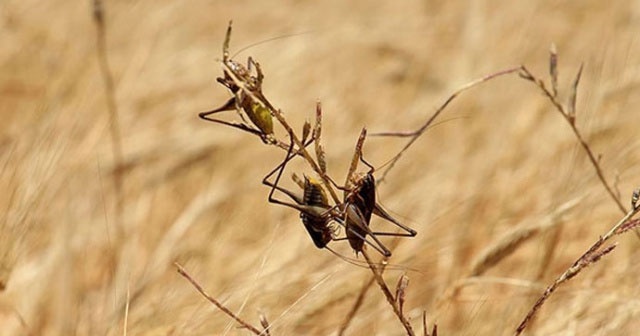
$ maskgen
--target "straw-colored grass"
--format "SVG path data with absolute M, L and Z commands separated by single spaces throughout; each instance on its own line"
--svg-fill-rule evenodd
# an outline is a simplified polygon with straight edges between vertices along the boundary
M 577 97 L 576 125 L 596 156 L 607 180 L 618 190 L 624 206 L 628 206 L 632 190 L 640 185 L 639 92 L 640 74 L 640 7 L 631 1 L 527 2 L 504 3 L 453 1 L 438 2 L 302 1 L 225 2 L 105 1 L 106 49 L 114 80 L 122 158 L 120 165 L 114 161 L 109 110 L 96 50 L 97 40 L 90 2 L 8 0 L 0 3 L 0 210 L 0 335 L 124 335 L 158 335 L 248 334 L 196 292 L 172 264 L 177 261 L 215 299 L 255 328 L 268 323 L 270 335 L 336 334 L 357 300 L 362 301 L 345 335 L 404 334 L 403 327 L 377 286 L 358 298 L 371 273 L 314 247 L 294 210 L 269 204 L 261 178 L 283 159 L 284 152 L 236 130 L 197 119 L 197 113 L 216 107 L 230 97 L 214 78 L 222 74 L 219 62 L 226 25 L 233 18 L 232 53 L 246 45 L 284 35 L 303 33 L 254 46 L 233 58 L 240 61 L 251 55 L 259 61 L 265 74 L 264 92 L 298 131 L 305 120 L 314 118 L 316 100 L 323 102 L 323 139 L 329 175 L 342 182 L 362 125 L 372 132 L 416 130 L 453 91 L 471 80 L 524 63 L 531 72 L 547 80 L 549 46 L 555 42 L 559 56 L 559 100 L 566 103 L 577 69 L 585 63 Z M 441 123 L 429 130 L 405 153 L 378 188 L 379 200 L 394 216 L 418 231 L 418 237 L 399 240 L 383 276 L 393 288 L 402 274 L 395 265 L 406 266 L 409 283 L 403 290 L 403 314 L 420 333 L 425 310 L 429 331 L 436 322 L 439 335 L 511 335 L 544 290 L 621 217 L 621 211 L 604 188 L 572 130 L 537 88 L 514 74 L 495 79 L 461 94 L 440 116 Z M 639 240 L 633 233 L 612 237 L 618 247 L 560 287 L 542 307 L 524 333 L 532 335 L 628 335 L 637 332 L 640 260 Z M 368 137 L 364 151 L 368 161 L 379 167 L 396 154 L 407 139 Z M 116 212 L 115 176 L 121 179 L 122 214 Z M 286 168 L 299 174 L 312 172 L 299 160 Z M 354 257 L 346 241 L 331 245 L 349 257 Z M 372 226 L 388 225 L 377 219 Z M 298 188 L 287 178 L 287 187 Z

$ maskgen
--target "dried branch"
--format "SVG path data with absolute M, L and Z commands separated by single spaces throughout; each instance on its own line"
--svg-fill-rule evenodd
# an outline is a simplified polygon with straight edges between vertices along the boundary
M 536 77 L 524 66 L 521 66 L 520 77 L 536 85 L 541 92 L 545 95 L 556 109 L 570 126 L 575 136 L 586 153 L 591 163 L 594 168 L 599 179 L 607 192 L 616 204 L 622 213 L 626 213 L 626 209 L 622 204 L 619 198 L 615 193 L 613 188 L 607 181 L 598 160 L 592 151 L 589 145 L 585 140 L 580 131 L 577 127 L 575 121 L 576 116 L 575 109 L 575 104 L 578 84 L 582 73 L 582 65 L 580 68 L 573 83 L 571 97 L 569 103 L 569 107 L 565 108 L 558 100 L 555 94 L 547 88 L 542 80 Z
M 352 307 L 345 317 L 345 318 L 338 331 L 338 335 L 344 335 L 347 329 L 350 325 L 358 311 L 360 309 L 369 290 L 373 285 L 376 280 L 376 275 L 374 274 L 369 279 L 362 287 Z M 386 269 L 395 269 L 392 265 L 388 264 L 388 257 L 383 256 L 381 260 L 377 265 L 379 265 L 378 272 L 381 276 Z M 400 240 L 395 240 L 390 248 L 395 249 Z M 403 269 L 416 272 L 420 272 L 418 270 L 409 268 L 403 268 Z
M 266 336 L 271 336 L 270 331 L 270 325 L 267 319 L 265 314 L 261 312 L 259 316 L 261 325 L 263 327 L 263 331 L 262 334 Z
M 367 251 L 363 249 L 362 252 L 373 274 L 375 279 L 379 286 L 387 301 L 392 307 L 394 312 L 404 327 L 407 333 L 407 335 L 414 336 L 415 334 L 409 321 L 404 317 L 402 312 L 397 304 L 396 300 L 382 277 L 375 264 L 368 255 Z
M 547 288 L 533 306 L 517 328 L 515 335 L 520 335 L 529 324 L 541 307 L 546 301 L 557 289 L 560 285 L 574 277 L 581 271 L 588 266 L 598 261 L 604 256 L 612 251 L 616 246 L 616 244 L 601 248 L 609 239 L 615 235 L 628 231 L 620 229 L 628 226 L 631 221 L 632 217 L 640 211 L 640 207 L 637 201 L 633 201 L 636 196 L 640 192 L 636 191 L 632 199 L 633 208 L 627 212 L 625 216 L 606 233 L 602 236 L 584 253 L 561 275 L 550 285 Z
M 462 93 L 480 84 L 501 76 L 513 73 L 519 71 L 521 67 L 503 70 L 483 77 L 466 84 L 454 91 L 445 101 L 429 118 L 421 127 L 414 131 L 408 132 L 388 132 L 371 134 L 371 136 L 402 137 L 406 137 L 410 138 L 403 148 L 390 160 L 388 165 L 383 172 L 382 176 L 378 179 L 378 183 L 381 183 L 385 179 L 387 175 L 404 153 L 428 128 L 452 101 Z
M 257 335 L 264 335 L 260 330 L 248 323 L 243 320 L 237 316 L 227 308 L 220 303 L 215 299 L 205 292 L 201 285 L 186 272 L 186 271 L 179 263 L 175 262 L 174 264 L 177 268 L 177 272 L 191 283 L 201 295 L 207 299 L 211 303 L 226 314 L 232 318 L 242 326 Z

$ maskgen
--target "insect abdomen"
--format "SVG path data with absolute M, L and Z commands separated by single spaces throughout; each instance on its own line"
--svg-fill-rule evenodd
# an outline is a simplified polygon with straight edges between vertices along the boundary
M 328 220 L 326 217 L 318 215 L 314 215 L 304 212 L 301 213 L 301 218 L 304 225 L 317 248 L 324 248 L 332 239 L 332 232 L 328 224 Z M 319 183 L 306 177 L 305 178 L 303 201 L 305 205 L 317 207 L 320 209 L 328 209 L 329 207 L 327 197 Z

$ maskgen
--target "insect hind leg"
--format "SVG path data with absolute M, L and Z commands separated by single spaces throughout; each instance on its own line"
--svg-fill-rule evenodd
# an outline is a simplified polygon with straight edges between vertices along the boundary
M 393 254 L 386 247 L 371 231 L 364 221 L 362 214 L 358 208 L 350 204 L 348 204 L 345 210 L 345 216 L 348 217 L 347 222 L 357 221 L 359 223 L 351 224 L 346 224 L 341 220 L 334 220 L 345 228 L 347 237 L 333 239 L 337 241 L 342 240 L 347 240 L 351 241 L 357 239 L 370 246 L 385 257 L 389 257 Z M 374 242 L 372 242 L 366 238 L 368 234 Z M 357 228 L 362 230 L 355 230 L 351 225 L 355 226 Z M 359 252 L 359 247 L 353 249 L 357 252 Z M 353 213 L 349 214 L 350 209 Z M 363 233 L 357 232 L 362 231 Z
M 388 221 L 405 231 L 405 233 L 380 232 L 373 232 L 378 235 L 395 236 L 402 236 L 413 237 L 417 235 L 417 231 L 401 223 L 384 210 L 378 203 L 376 203 L 373 212 L 375 214 L 379 217 L 384 219 Z

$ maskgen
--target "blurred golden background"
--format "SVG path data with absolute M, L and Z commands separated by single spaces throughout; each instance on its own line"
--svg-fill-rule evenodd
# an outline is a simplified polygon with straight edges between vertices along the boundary
M 220 106 L 230 95 L 214 79 L 222 74 L 219 62 L 227 22 L 234 20 L 231 54 L 250 45 L 234 59 L 256 58 L 265 73 L 264 92 L 298 130 L 314 113 L 316 100 L 322 101 L 324 114 L 323 135 L 330 175 L 343 181 L 361 126 L 372 132 L 413 130 L 423 123 L 453 91 L 476 78 L 523 63 L 546 80 L 550 44 L 555 43 L 559 52 L 560 96 L 564 100 L 581 63 L 585 64 L 577 100 L 577 125 L 597 155 L 607 179 L 617 187 L 626 206 L 632 190 L 640 185 L 639 166 L 640 5 L 633 1 L 533 1 L 529 2 L 453 1 L 104 1 L 108 57 L 115 81 L 123 157 L 120 167 L 114 163 L 104 83 L 99 69 L 91 1 L 60 1 L 6 0 L 0 3 L 0 190 L 0 285 L 0 335 L 122 335 L 128 301 L 127 331 L 128 335 L 181 335 L 248 334 L 200 296 L 175 270 L 177 260 L 215 297 L 255 326 L 262 311 L 273 325 L 272 335 L 335 334 L 371 273 L 314 247 L 294 210 L 267 203 L 268 190 L 259 180 L 281 160 L 285 153 L 237 130 L 199 120 L 196 113 Z M 419 331 L 424 310 L 430 324 L 438 323 L 440 335 L 510 335 L 543 290 L 621 216 L 565 121 L 532 84 L 511 74 L 467 91 L 446 109 L 438 125 L 425 133 L 405 154 L 378 189 L 380 202 L 396 217 L 420 233 L 413 239 L 382 239 L 394 247 L 391 263 L 408 269 L 406 313 Z M 640 240 L 632 234 L 618 238 L 619 248 L 560 289 L 544 307 L 528 333 L 532 335 L 630 335 L 638 329 Z M 371 289 L 346 335 L 400 335 L 404 332 L 378 288 Z M 511 231 L 534 227 L 536 231 L 510 255 L 472 279 L 468 278 L 477 257 Z M 365 144 L 365 157 L 378 168 L 401 148 L 406 140 L 370 137 Z M 122 224 L 115 219 L 114 174 L 122 174 Z M 344 241 L 331 244 L 346 256 L 355 257 Z M 388 270 L 384 277 L 393 285 L 403 271 Z M 290 171 L 305 172 L 303 163 L 291 164 Z M 387 226 L 378 218 L 372 225 Z M 287 188 L 296 186 L 286 177 Z

